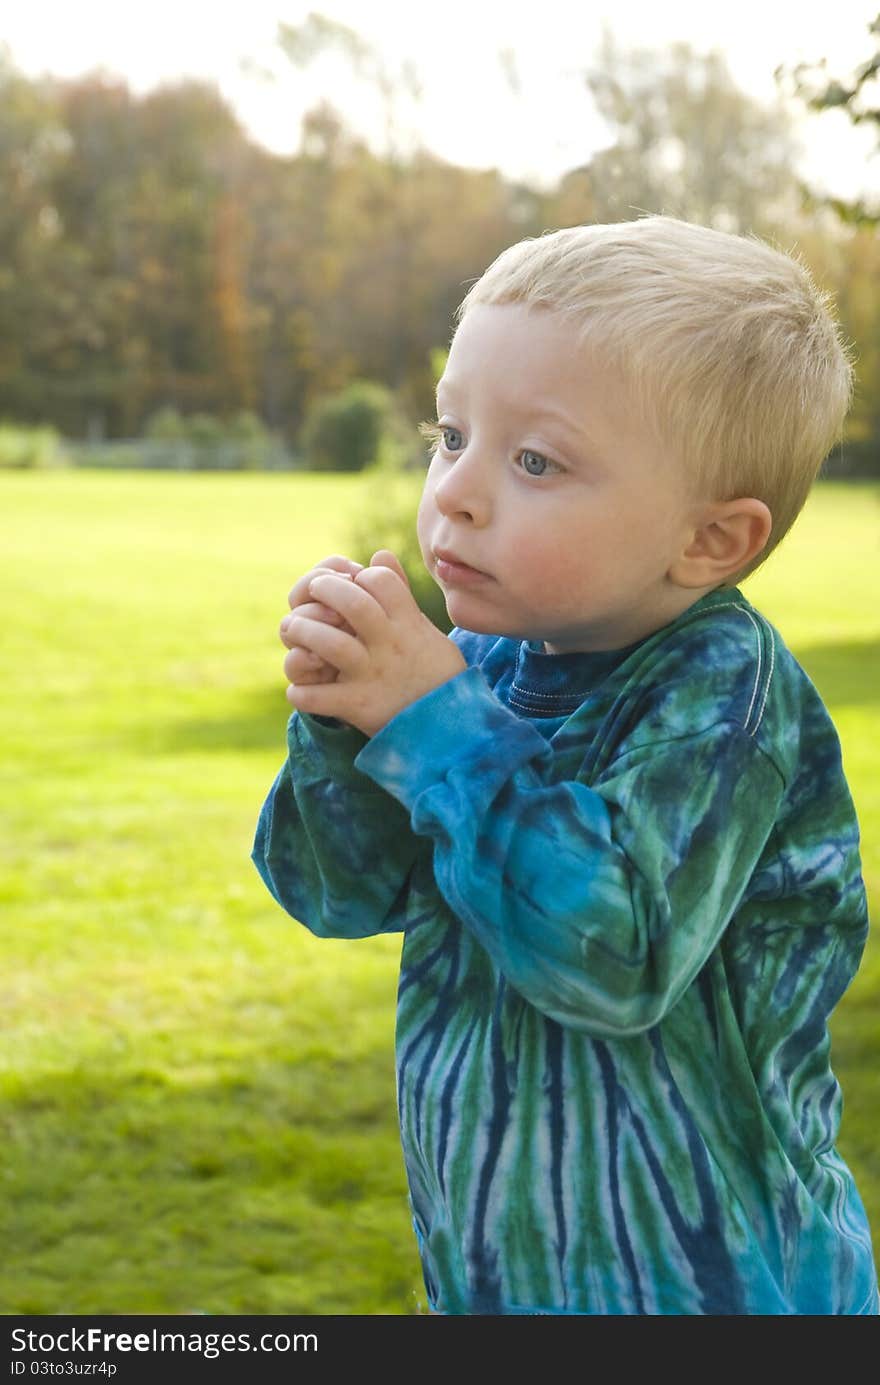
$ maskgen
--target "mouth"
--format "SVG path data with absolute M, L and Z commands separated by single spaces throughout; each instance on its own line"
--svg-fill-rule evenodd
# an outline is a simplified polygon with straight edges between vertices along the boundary
M 436 572 L 437 576 L 446 585 L 462 585 L 491 580 L 488 574 L 465 563 L 454 554 L 447 550 L 437 549 L 434 553 Z

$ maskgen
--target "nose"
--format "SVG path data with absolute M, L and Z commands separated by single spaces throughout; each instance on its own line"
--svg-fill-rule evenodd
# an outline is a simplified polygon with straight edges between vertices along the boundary
M 472 442 L 457 455 L 452 463 L 444 465 L 444 472 L 434 487 L 434 501 L 443 517 L 463 519 L 477 526 L 486 525 L 491 507 L 491 479 L 489 473 L 488 458 L 480 455 Z

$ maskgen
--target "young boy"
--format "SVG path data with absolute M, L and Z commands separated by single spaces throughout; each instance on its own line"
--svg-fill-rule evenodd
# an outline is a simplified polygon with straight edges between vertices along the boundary
M 735 587 L 788 531 L 842 426 L 852 373 L 825 305 L 797 261 L 761 243 L 657 216 L 619 225 L 574 227 L 511 246 L 467 293 L 438 393 L 438 423 L 418 523 L 422 553 L 456 628 L 446 637 L 418 609 L 394 554 L 381 550 L 366 569 L 336 554 L 296 583 L 282 628 L 290 698 L 289 755 L 262 809 L 253 858 L 273 896 L 315 935 L 352 938 L 403 931 L 397 1034 L 399 1114 L 413 1216 L 431 1310 L 450 1314 L 875 1314 L 879 1308 L 869 1229 L 853 1177 L 835 1149 L 842 1099 L 829 1062 L 828 1018 L 856 972 L 868 932 L 856 820 L 835 731 L 816 691 L 772 627 Z

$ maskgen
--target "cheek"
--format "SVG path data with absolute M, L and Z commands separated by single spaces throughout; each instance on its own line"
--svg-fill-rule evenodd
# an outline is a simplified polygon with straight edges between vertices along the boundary
M 417 513 L 416 528 L 418 538 L 423 557 L 426 563 L 430 555 L 430 544 L 436 513 L 436 508 L 433 501 L 433 489 L 427 480 L 419 504 Z
M 506 565 L 507 573 L 522 598 L 541 608 L 547 601 L 556 602 L 573 586 L 574 571 L 571 555 L 558 545 L 533 534 L 527 537 L 521 535 L 511 547 L 509 559 Z

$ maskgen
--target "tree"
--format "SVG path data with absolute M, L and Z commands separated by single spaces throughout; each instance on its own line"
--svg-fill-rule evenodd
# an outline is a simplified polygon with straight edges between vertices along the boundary
M 813 111 L 842 110 L 854 125 L 875 125 L 878 139 L 876 154 L 880 154 L 880 12 L 868 27 L 874 51 L 859 65 L 848 79 L 829 77 L 826 60 L 822 59 L 813 64 L 800 63 L 791 70 L 782 65 L 776 69 L 775 77 L 780 86 L 791 90 Z M 880 196 L 873 207 L 862 199 L 847 199 L 820 195 L 805 186 L 802 190 L 805 205 L 812 208 L 823 206 L 832 208 L 842 221 L 869 226 L 880 225 Z
M 781 104 L 765 107 L 737 88 L 720 53 L 698 54 L 686 43 L 677 43 L 664 50 L 622 49 L 606 29 L 596 65 L 585 76 L 586 84 L 612 136 L 611 146 L 594 155 L 584 167 L 582 193 L 593 219 L 605 221 L 627 220 L 641 213 L 663 213 L 736 232 L 752 231 L 758 234 L 784 220 L 796 201 L 796 181 L 792 172 L 795 150 L 790 120 Z
M 67 156 L 68 138 L 52 84 L 31 82 L 14 69 L 6 51 L 0 46 L 0 288 L 0 415 L 39 422 L 43 401 L 42 378 L 36 358 L 51 350 L 56 329 L 51 321 L 52 308 L 64 310 L 54 286 L 61 228 L 51 189 L 58 166 Z
M 310 467 L 315 470 L 358 471 L 382 461 L 383 445 L 394 442 L 396 427 L 394 400 L 388 389 L 372 381 L 355 380 L 339 392 L 319 398 L 310 410 L 303 427 L 301 443 Z

